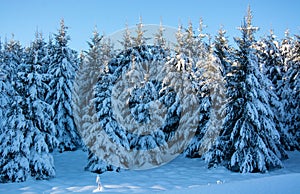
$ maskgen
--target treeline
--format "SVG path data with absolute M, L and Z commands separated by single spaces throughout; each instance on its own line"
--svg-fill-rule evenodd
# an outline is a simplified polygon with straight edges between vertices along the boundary
M 179 25 L 176 35 L 177 41 L 174 52 L 170 54 L 162 25 L 154 38 L 154 45 L 171 56 L 164 59 L 166 63 L 173 65 L 177 71 L 187 72 L 199 99 L 199 125 L 195 136 L 183 154 L 188 157 L 201 157 L 207 161 L 209 167 L 222 165 L 233 171 L 240 172 L 265 172 L 272 169 L 283 167 L 282 160 L 287 158 L 286 150 L 299 150 L 300 135 L 299 131 L 300 123 L 300 80 L 299 76 L 300 62 L 300 35 L 289 36 L 288 31 L 283 39 L 278 40 L 272 31 L 268 36 L 257 39 L 254 34 L 259 28 L 252 26 L 252 16 L 250 8 L 240 28 L 241 36 L 234 38 L 237 48 L 229 45 L 225 29 L 220 29 L 215 37 L 205 33 L 201 21 L 198 33 L 194 31 L 192 22 L 185 28 Z M 55 168 L 52 155 L 53 151 L 70 151 L 86 147 L 75 127 L 88 128 L 93 127 L 93 119 L 97 118 L 114 119 L 103 114 L 104 110 L 111 112 L 108 105 L 103 103 L 103 95 L 85 96 L 83 94 L 89 95 L 86 85 L 95 84 L 95 91 L 105 94 L 108 84 L 114 84 L 106 80 L 115 73 L 111 65 L 121 65 L 123 64 L 110 62 L 117 53 L 109 39 L 103 38 L 96 30 L 88 43 L 89 50 L 79 53 L 68 46 L 70 38 L 67 29 L 62 19 L 60 29 L 48 42 L 37 31 L 35 39 L 29 47 L 24 47 L 16 40 L 12 39 L 0 44 L 0 144 L 0 182 L 17 182 L 24 181 L 30 176 L 36 179 L 48 179 L 55 176 Z M 116 128 L 112 128 L 109 135 L 117 142 L 130 149 L 147 149 L 159 144 L 155 138 L 149 136 L 140 139 Z M 170 91 L 168 101 L 161 97 L 170 108 L 170 116 L 161 132 L 162 142 L 167 142 L 178 124 L 180 117 L 176 95 Z M 136 35 L 132 36 L 128 28 L 124 34 L 121 43 L 124 49 L 131 52 L 146 44 L 142 22 L 137 25 Z M 99 173 L 119 169 L 99 159 L 93 152 L 89 151 L 89 158 L 85 169 Z M 148 118 L 141 106 L 146 104 L 154 98 L 150 95 L 146 101 L 142 101 L 137 97 L 132 97 L 131 105 L 136 112 L 132 113 L 142 122 Z M 90 109 L 93 104 L 99 105 L 95 115 L 74 115 L 72 101 L 75 97 L 84 107 L 79 108 Z M 103 77 L 95 80 L 82 79 L 75 87 L 76 72 L 82 73 L 81 77 L 89 78 L 91 73 L 97 72 Z M 163 88 L 151 83 L 140 91 L 136 91 L 136 95 Z M 74 97 L 74 89 L 81 91 L 79 96 Z M 220 83 L 224 83 L 224 87 L 220 88 Z M 219 100 L 220 95 L 225 97 Z M 91 97 L 93 103 L 89 103 Z

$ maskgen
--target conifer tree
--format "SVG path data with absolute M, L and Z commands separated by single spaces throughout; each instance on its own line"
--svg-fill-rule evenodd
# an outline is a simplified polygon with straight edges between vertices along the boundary
M 133 45 L 131 38 L 131 33 L 128 27 L 128 25 L 126 22 L 125 32 L 123 34 L 123 38 L 121 42 L 120 40 L 121 45 L 123 46 L 123 50 L 126 50 L 132 47 Z
M 81 140 L 79 135 L 78 135 L 74 121 L 72 106 L 72 96 L 73 84 L 75 77 L 76 70 L 78 69 L 77 58 L 75 51 L 70 49 L 68 46 L 68 42 L 70 38 L 67 34 L 67 28 L 64 23 L 64 20 L 61 19 L 60 28 L 57 34 L 55 34 L 55 42 L 48 71 L 51 76 L 51 79 L 49 84 L 50 90 L 47 96 L 47 101 L 52 107 L 54 111 L 54 116 L 53 121 L 55 125 L 56 129 L 56 136 L 59 142 L 59 151 L 74 150 L 81 146 Z
M 154 45 L 161 47 L 165 49 L 166 49 L 167 45 L 166 45 L 167 43 L 165 38 L 164 35 L 165 28 L 163 26 L 161 21 L 160 24 L 158 31 L 154 36 Z
M 109 71 L 108 66 L 108 64 L 113 57 L 115 53 L 114 46 L 110 38 L 106 37 L 105 39 L 104 37 L 102 42 L 101 40 L 100 51 L 100 69 L 101 67 L 100 73 L 105 73 Z
M 232 59 L 231 60 L 232 47 L 231 49 L 228 43 L 228 40 L 226 36 L 226 31 L 221 27 L 218 31 L 218 33 L 216 37 L 215 38 L 214 44 L 215 50 L 215 54 L 217 55 L 221 62 L 221 68 L 222 74 L 225 78 L 225 76 L 230 70 L 231 63 Z
M 290 43 L 291 39 L 286 38 L 285 48 L 283 48 L 284 53 L 287 57 L 285 59 L 286 71 L 284 77 L 284 88 L 282 92 L 281 97 L 287 101 L 284 101 L 285 117 L 287 128 L 288 133 L 291 134 L 293 147 L 290 148 L 291 150 L 296 149 L 300 150 L 300 145 L 299 141 L 300 137 L 299 131 L 300 121 L 300 115 L 299 111 L 300 105 L 299 101 L 300 97 L 299 93 L 300 89 L 300 80 L 299 76 L 300 66 L 300 56 L 299 52 L 300 44 L 300 37 L 295 35 L 295 39 Z
M 99 127 L 99 123 L 92 99 L 95 97 L 94 88 L 100 76 L 101 76 L 105 73 L 105 69 L 104 60 L 108 60 L 108 57 L 103 55 L 108 54 L 107 47 L 104 48 L 103 37 L 98 32 L 95 28 L 93 35 L 90 42 L 88 42 L 89 50 L 84 53 L 81 53 L 80 58 L 80 64 L 78 72 L 76 78 L 75 87 L 75 91 L 78 95 L 77 100 L 75 103 L 77 106 L 74 112 L 77 120 L 76 122 L 78 130 L 85 141 L 84 143 L 88 143 L 90 134 Z M 98 158 L 92 151 L 88 149 L 88 162 L 84 169 L 96 173 L 102 173 L 108 170 L 113 170 L 114 168 L 106 163 L 106 162 Z
M 137 26 L 136 31 L 136 36 L 131 37 L 132 41 L 132 46 L 137 47 L 144 45 L 148 42 L 146 41 L 150 38 L 146 38 L 144 35 L 146 31 L 143 29 L 144 25 L 142 22 L 142 17 L 139 18 L 139 23 L 135 26 Z
M 186 30 L 186 33 L 184 35 L 184 40 L 183 40 L 185 44 L 184 45 L 184 51 L 185 55 L 189 57 L 191 59 L 193 59 L 194 55 L 196 57 L 198 57 L 196 51 L 197 53 L 196 44 L 196 40 L 193 28 L 193 25 L 191 21 L 190 21 Z
M 244 173 L 251 172 L 265 172 L 274 168 L 279 168 L 283 166 L 281 161 L 286 155 L 280 143 L 280 137 L 273 120 L 274 115 L 269 103 L 270 94 L 268 92 L 268 88 L 264 75 L 259 71 L 258 60 L 254 53 L 253 44 L 255 40 L 254 33 L 258 28 L 252 26 L 252 14 L 249 6 L 247 15 L 241 27 L 239 28 L 242 34 L 242 38 L 235 38 L 239 48 L 236 54 L 236 60 L 232 67 L 232 71 L 227 75 L 229 83 L 227 94 L 231 100 L 227 106 L 227 112 L 225 120 L 225 124 L 220 136 L 213 149 L 214 154 L 212 154 L 208 161 L 210 165 L 221 163 L 231 170 Z
M 25 137 L 30 137 L 30 139 L 24 143 L 28 144 L 30 150 L 29 160 L 29 164 L 31 176 L 37 179 L 47 179 L 55 176 L 54 162 L 52 155 L 49 154 L 48 144 L 51 148 L 56 146 L 56 139 L 53 133 L 55 129 L 52 121 L 52 117 L 53 111 L 51 106 L 43 100 L 39 89 L 43 87 L 42 76 L 38 72 L 38 64 L 21 64 L 19 72 L 18 71 L 20 82 L 20 88 L 22 88 L 19 92 L 23 95 L 21 96 L 22 100 L 21 104 L 22 108 L 22 112 L 24 115 L 24 125 L 26 132 Z
M 29 160 L 28 156 L 30 155 L 29 149 L 29 145 L 26 144 L 24 135 L 25 131 L 23 126 L 24 116 L 22 113 L 22 110 L 19 104 L 22 100 L 20 96 L 16 91 L 17 85 L 16 83 L 17 79 L 17 66 L 22 62 L 23 49 L 18 41 L 16 41 L 12 38 L 8 43 L 6 42 L 4 46 L 4 49 L 2 54 L 3 58 L 1 66 L 2 74 L 2 89 L 1 87 L 3 97 L 7 99 L 6 103 L 7 107 L 3 102 L 4 109 L 3 116 L 2 125 L 0 139 L 1 144 L 0 147 L 0 152 L 1 156 L 0 163 L 0 182 L 19 182 L 24 181 L 30 176 L 29 165 Z
M 47 129 L 52 127 L 51 116 L 48 115 L 51 110 L 47 104 L 44 101 L 40 100 L 39 87 L 42 86 L 40 73 L 37 73 L 38 64 L 28 64 L 27 57 L 20 46 L 13 40 L 6 46 L 6 59 L 11 62 L 9 68 L 17 68 L 9 72 L 14 74 L 5 77 L 12 82 L 11 86 L 6 88 L 6 93 L 10 95 L 9 102 L 9 107 L 7 107 L 7 121 L 4 126 L 4 129 L 0 136 L 1 142 L 0 151 L 2 156 L 0 163 L 1 168 L 0 177 L 1 182 L 17 182 L 24 181 L 30 176 L 36 179 L 48 179 L 56 175 L 55 174 L 53 159 L 49 152 L 48 146 L 46 142 L 47 137 L 52 138 L 51 134 L 46 133 Z M 36 63 L 38 56 L 37 50 L 32 57 L 36 59 Z
M 284 74 L 284 60 L 280 52 L 279 42 L 276 40 L 272 30 L 271 29 L 270 35 L 265 38 L 263 38 L 255 44 L 255 48 L 257 53 L 260 69 L 261 72 L 265 75 L 270 86 L 269 90 L 270 96 L 271 94 L 270 103 L 271 107 L 274 113 L 274 121 L 276 125 L 276 128 L 280 134 L 280 140 L 285 149 L 290 150 L 295 148 L 295 143 L 292 136 L 288 131 L 286 116 L 284 105 L 286 103 L 286 99 L 281 99 L 281 94 L 284 93 L 284 82 L 283 78 Z

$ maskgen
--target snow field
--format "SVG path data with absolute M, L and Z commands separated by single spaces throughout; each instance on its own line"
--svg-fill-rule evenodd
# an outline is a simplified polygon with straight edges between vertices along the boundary
M 254 174 L 243 174 L 230 172 L 225 167 L 220 167 L 213 169 L 207 169 L 204 161 L 197 159 L 190 159 L 180 156 L 166 165 L 160 167 L 147 170 L 136 171 L 126 170 L 121 170 L 121 172 L 106 172 L 100 175 L 102 185 L 104 186 L 102 193 L 152 193 L 156 192 L 163 193 L 204 193 L 221 194 L 228 193 L 232 194 L 237 193 L 247 193 L 251 194 L 268 193 L 278 193 L 293 194 L 300 193 L 300 189 L 299 185 L 300 181 L 300 152 L 289 152 L 290 159 L 284 161 L 285 168 L 279 170 L 271 171 L 265 174 L 258 173 Z M 56 177 L 47 181 L 47 180 L 38 181 L 31 179 L 22 183 L 16 183 L 0 184 L 0 193 L 20 194 L 31 194 L 50 193 L 54 194 L 67 193 L 89 193 L 98 192 L 96 181 L 96 174 L 83 170 L 87 157 L 87 153 L 80 151 L 73 152 L 55 153 L 54 155 L 56 170 Z

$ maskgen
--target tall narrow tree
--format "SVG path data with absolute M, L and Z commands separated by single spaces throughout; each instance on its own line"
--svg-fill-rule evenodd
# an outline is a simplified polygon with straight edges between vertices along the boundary
M 123 34 L 122 42 L 121 40 L 120 43 L 123 47 L 122 49 L 126 50 L 132 47 L 133 45 L 131 38 L 131 33 L 128 27 L 128 25 L 126 22 L 125 31 Z
M 139 18 L 139 22 L 136 26 L 136 36 L 131 37 L 132 41 L 132 45 L 138 47 L 146 44 L 148 39 L 150 38 L 146 38 L 145 35 L 144 24 L 142 22 L 142 17 Z
M 27 71 L 22 73 L 25 75 L 32 76 L 32 78 L 27 80 L 26 88 L 27 87 L 36 89 L 36 93 L 33 100 L 39 102 L 34 104 L 40 107 L 35 108 L 36 110 L 40 110 L 40 115 L 33 116 L 33 118 L 37 119 L 40 126 L 39 127 L 45 135 L 45 140 L 48 146 L 49 151 L 53 151 L 57 146 L 57 140 L 55 136 L 55 127 L 52 121 L 54 114 L 53 110 L 50 104 L 46 103 L 46 96 L 50 89 L 48 84 L 50 76 L 46 70 L 49 65 L 50 59 L 47 49 L 47 45 L 41 33 L 36 32 L 36 36 L 35 39 L 27 50 L 27 55 L 25 65 L 22 66 Z M 23 79 L 27 79 L 24 76 Z M 36 112 L 31 114 L 37 114 Z
M 280 143 L 280 137 L 273 120 L 274 115 L 269 103 L 270 94 L 268 93 L 269 87 L 266 83 L 265 78 L 259 70 L 258 62 L 257 58 L 254 54 L 253 44 L 255 40 L 254 35 L 258 28 L 252 26 L 252 14 L 249 6 L 244 22 L 239 29 L 243 37 L 235 39 L 239 47 L 236 53 L 236 60 L 232 66 L 232 70 L 228 75 L 229 86 L 227 91 L 230 101 L 227 106 L 227 114 L 225 120 L 225 124 L 220 136 L 213 149 L 215 153 L 208 161 L 211 166 L 217 163 L 222 163 L 231 170 L 245 173 L 248 172 L 263 172 L 275 168 L 279 168 L 283 166 L 281 161 L 286 155 Z
M 167 45 L 166 45 L 167 43 L 165 38 L 164 35 L 165 28 L 163 26 L 161 21 L 160 24 L 159 28 L 157 32 L 154 36 L 154 45 L 159 46 L 165 49 L 166 49 Z
M 51 80 L 49 84 L 50 90 L 47 96 L 47 102 L 51 104 L 55 114 L 53 119 L 56 129 L 56 136 L 59 142 L 59 151 L 74 150 L 81 146 L 81 139 L 76 129 L 73 116 L 72 103 L 72 96 L 73 82 L 75 78 L 75 73 L 78 68 L 76 52 L 68 47 L 68 42 L 70 38 L 67 34 L 67 28 L 64 23 L 64 20 L 61 19 L 60 28 L 57 34 L 55 34 L 55 40 L 54 51 L 52 54 L 48 72 L 51 76 Z
M 22 60 L 23 50 L 19 42 L 18 42 L 13 39 L 7 43 L 5 43 L 3 52 L 2 54 L 3 58 L 1 66 L 2 75 L 1 76 L 1 96 L 3 104 L 1 102 L 1 106 L 5 109 L 2 115 L 6 117 L 1 117 L 2 125 L 0 137 L 0 152 L 1 156 L 0 161 L 0 182 L 18 182 L 25 181 L 30 176 L 29 163 L 29 157 L 30 155 L 29 146 L 27 142 L 29 139 L 25 137 L 26 130 L 24 124 L 24 117 L 20 103 L 23 101 L 16 89 L 17 87 L 17 69 Z M 5 99 L 7 100 L 5 104 Z
M 231 56 L 232 48 L 229 46 L 227 37 L 226 36 L 226 31 L 221 27 L 218 31 L 218 33 L 216 37 L 214 42 L 215 52 L 218 57 L 220 60 L 222 66 L 221 67 L 222 75 L 225 77 L 228 72 L 230 71 L 231 61 L 232 61 Z
M 265 38 L 263 38 L 255 44 L 255 48 L 257 52 L 258 59 L 260 68 L 260 70 L 266 77 L 269 82 L 270 87 L 269 92 L 271 96 L 270 100 L 270 104 L 272 109 L 274 113 L 274 119 L 276 127 L 280 134 L 280 138 L 281 142 L 285 149 L 290 150 L 294 149 L 296 145 L 292 134 L 289 133 L 287 122 L 288 123 L 286 118 L 287 116 L 285 108 L 284 109 L 286 103 L 286 99 L 281 98 L 281 94 L 285 93 L 285 82 L 283 78 L 284 76 L 284 60 L 280 52 L 280 46 L 278 41 L 276 40 L 272 30 L 271 31 L 270 35 Z
M 14 67 L 16 70 L 10 72 L 16 75 L 11 75 L 9 79 L 13 79 L 11 86 L 11 88 L 6 88 L 11 97 L 9 101 L 10 105 L 7 111 L 7 121 L 5 124 L 3 132 L 0 136 L 1 142 L 0 151 L 2 156 L 0 164 L 2 169 L 0 178 L 1 182 L 15 182 L 24 181 L 30 176 L 36 179 L 47 179 L 53 177 L 55 174 L 53 159 L 49 152 L 48 146 L 46 142 L 46 137 L 52 137 L 45 132 L 52 127 L 51 116 L 48 115 L 51 110 L 47 104 L 39 98 L 40 96 L 38 87 L 42 85 L 41 81 L 41 77 L 37 72 L 38 65 L 34 64 L 28 64 L 27 57 L 20 47 L 12 41 L 7 45 L 7 57 L 12 62 L 10 68 Z M 35 56 L 31 57 L 37 59 L 38 52 L 34 52 Z
M 300 47 L 300 37 L 295 35 L 295 39 L 290 43 L 291 39 L 287 39 L 285 45 L 284 51 L 286 56 L 285 61 L 286 72 L 284 76 L 284 88 L 281 97 L 286 100 L 284 104 L 285 108 L 286 119 L 286 123 L 288 128 L 288 132 L 292 137 L 294 148 L 300 150 L 300 142 L 299 144 L 300 136 L 299 128 L 300 124 L 300 110 L 299 112 L 300 105 L 299 101 L 300 97 L 300 78 L 299 74 L 300 70 L 300 53 L 299 55 Z

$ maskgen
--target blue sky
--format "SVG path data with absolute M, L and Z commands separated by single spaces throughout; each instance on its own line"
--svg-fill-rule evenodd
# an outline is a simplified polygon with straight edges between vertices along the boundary
M 286 29 L 290 29 L 291 34 L 300 34 L 300 0 L 294 0 L 218 0 L 187 0 L 183 1 L 169 0 L 149 0 L 145 1 L 139 0 L 65 0 L 28 0 L 24 1 L 12 0 L 0 0 L 0 36 L 3 42 L 6 36 L 9 40 L 13 32 L 16 40 L 20 40 L 23 45 L 28 45 L 34 38 L 34 34 L 37 29 L 43 33 L 46 39 L 50 33 L 56 33 L 59 26 L 60 19 L 64 17 L 66 25 L 69 27 L 69 34 L 71 37 L 70 46 L 76 50 L 87 49 L 86 41 L 91 38 L 95 25 L 100 33 L 110 34 L 125 27 L 126 21 L 129 26 L 134 26 L 139 20 L 140 15 L 143 19 L 143 23 L 148 24 L 159 24 L 161 17 L 164 25 L 177 27 L 179 20 L 185 27 L 190 19 L 193 22 L 194 26 L 198 27 L 199 18 L 202 17 L 205 25 L 207 25 L 206 32 L 215 35 L 220 26 L 223 25 L 231 40 L 235 36 L 239 36 L 239 31 L 235 28 L 240 25 L 243 18 L 246 13 L 247 6 L 250 4 L 254 16 L 253 21 L 254 25 L 260 27 L 258 37 L 268 33 L 272 27 L 278 37 L 283 37 Z

